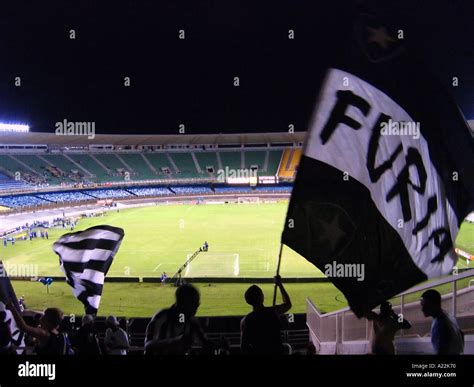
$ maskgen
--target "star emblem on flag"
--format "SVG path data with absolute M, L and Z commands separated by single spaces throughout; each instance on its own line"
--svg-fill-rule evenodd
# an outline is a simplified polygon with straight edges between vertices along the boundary
M 331 203 L 321 203 L 307 202 L 305 208 L 307 219 L 311 219 L 308 225 L 308 230 L 310 234 L 311 244 L 309 247 L 311 253 L 329 260 L 334 259 L 347 249 L 354 236 L 355 232 L 354 224 L 347 213 L 340 207 Z
M 359 47 L 370 62 L 375 63 L 385 62 L 404 52 L 403 39 L 396 38 L 396 31 L 400 28 L 398 27 L 392 26 L 373 15 L 366 14 L 362 14 L 357 17 L 354 26 L 354 35 Z
M 368 26 L 366 27 L 370 35 L 367 37 L 368 43 L 375 43 L 385 50 L 389 48 L 390 44 L 396 42 L 396 40 L 388 34 L 386 28 L 382 26 L 375 28 Z
M 330 248 L 333 252 L 336 248 L 340 239 L 344 237 L 347 233 L 342 230 L 339 219 L 339 214 L 337 214 L 332 220 L 328 221 L 324 219 L 318 219 L 317 221 L 321 224 L 322 232 L 319 237 L 320 242 L 326 243 L 327 242 L 330 246 Z

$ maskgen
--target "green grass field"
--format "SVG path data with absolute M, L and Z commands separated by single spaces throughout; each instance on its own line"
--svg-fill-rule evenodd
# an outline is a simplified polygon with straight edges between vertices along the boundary
M 171 276 L 193 251 L 199 248 L 206 239 L 210 245 L 209 252 L 200 254 L 192 263 L 188 272 L 189 276 L 211 276 L 272 277 L 276 270 L 279 242 L 287 206 L 286 202 L 274 204 L 244 205 L 231 204 L 221 205 L 166 205 L 109 212 L 106 217 L 82 219 L 76 228 L 75 232 L 102 223 L 124 228 L 126 236 L 109 272 L 109 276 L 159 276 L 164 270 Z M 151 316 L 157 309 L 172 304 L 175 287 L 148 283 L 106 283 L 100 310 L 101 315 L 112 313 L 132 317 Z M 57 257 L 52 251 L 52 243 L 69 230 L 58 229 L 50 231 L 50 240 L 18 241 L 14 247 L 1 248 L 1 257 L 7 264 L 37 265 L 38 276 L 61 275 Z M 243 295 L 249 284 L 199 284 L 203 300 L 199 315 L 235 315 L 247 313 L 250 309 L 243 299 Z M 16 293 L 25 295 L 29 308 L 42 309 L 46 306 L 58 306 L 68 313 L 83 313 L 82 304 L 75 300 L 68 286 L 63 282 L 55 282 L 47 295 L 45 286 L 36 282 L 14 281 Z M 287 285 L 293 304 L 293 313 L 305 312 L 305 298 L 310 297 L 323 311 L 331 311 L 346 306 L 345 298 L 331 283 L 299 283 Z M 324 275 L 311 264 L 290 249 L 285 247 L 281 270 L 282 277 L 319 277 Z M 464 223 L 456 244 L 470 253 L 474 253 L 474 225 Z M 263 288 L 270 303 L 273 286 L 266 283 Z M 458 267 L 473 267 L 473 263 L 468 264 L 460 259 Z
M 288 203 L 283 202 L 276 204 L 244 205 L 231 204 L 223 205 L 166 205 L 109 212 L 106 217 L 82 219 L 74 231 L 85 229 L 95 225 L 107 224 L 123 228 L 125 232 L 125 238 L 109 272 L 109 276 L 160 276 L 163 270 L 172 276 L 189 255 L 201 246 L 205 240 L 210 244 L 209 252 L 201 254 L 191 265 L 189 273 L 202 272 L 201 267 L 212 269 L 208 276 L 233 276 L 234 254 L 239 256 L 240 277 L 272 277 L 276 270 L 279 242 Z M 49 240 L 18 241 L 14 247 L 9 246 L 2 250 L 3 260 L 8 261 L 13 258 L 16 264 L 38 264 L 38 275 L 62 275 L 59 268 L 57 256 L 52 251 L 52 242 L 68 231 L 63 229 L 51 230 Z M 322 276 L 322 273 L 306 260 L 287 248 L 284 253 L 281 271 L 284 277 L 309 277 Z

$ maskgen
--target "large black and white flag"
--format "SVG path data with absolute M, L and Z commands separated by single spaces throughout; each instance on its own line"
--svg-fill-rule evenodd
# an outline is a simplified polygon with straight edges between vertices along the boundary
M 54 252 L 59 255 L 61 269 L 65 274 L 67 279 L 67 283 L 72 287 L 73 293 L 84 305 L 87 314 L 95 314 L 99 308 L 105 277 L 121 244 L 124 234 L 123 229 L 105 225 L 90 228 L 84 231 L 66 234 L 61 237 L 54 243 L 53 248 Z
M 353 311 L 360 317 L 368 309 L 424 280 L 450 273 L 457 260 L 453 245 L 461 222 L 474 207 L 474 146 L 467 124 L 456 105 L 440 84 L 409 56 L 391 27 L 368 15 L 361 15 L 356 22 L 349 60 L 328 70 L 320 91 L 312 121 L 309 128 L 288 211 L 282 242 L 302 255 L 322 270 L 345 295 Z

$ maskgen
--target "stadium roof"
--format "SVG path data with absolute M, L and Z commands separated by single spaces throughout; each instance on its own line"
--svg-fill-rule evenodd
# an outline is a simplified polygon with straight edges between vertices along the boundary
M 171 135 L 98 135 L 90 139 L 86 136 L 62 136 L 51 133 L 38 133 L 31 132 L 27 133 L 6 133 L 0 135 L 0 145 L 58 145 L 62 146 L 73 145 L 130 145 L 134 146 L 141 145 L 199 145 L 212 144 L 223 145 L 281 143 L 296 143 L 303 142 L 305 137 L 305 132 L 297 132 L 292 134 L 286 132 L 264 133 L 236 134 L 213 134 L 187 135 L 183 134 Z

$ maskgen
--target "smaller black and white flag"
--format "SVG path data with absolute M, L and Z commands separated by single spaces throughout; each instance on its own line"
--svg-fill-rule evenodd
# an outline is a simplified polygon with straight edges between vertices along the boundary
M 103 287 L 105 277 L 109 269 L 125 235 L 123 229 L 105 225 L 100 225 L 78 232 L 65 234 L 56 241 L 53 246 L 53 250 L 59 256 L 61 269 L 65 274 L 68 283 L 72 288 L 74 296 L 83 303 L 87 314 L 95 314 L 99 308 Z
M 12 302 L 15 307 L 18 311 L 21 311 L 19 303 L 9 277 L 8 276 L 4 265 L 2 261 L 0 261 L 0 311 L 5 313 L 4 321 L 9 325 L 12 337 L 11 343 L 7 344 L 7 346 L 14 345 L 18 354 L 22 353 L 25 347 L 24 339 L 25 335 L 18 327 L 13 316 L 11 312 L 4 307 L 9 301 Z M 5 349 L 5 346 L 2 348 Z

